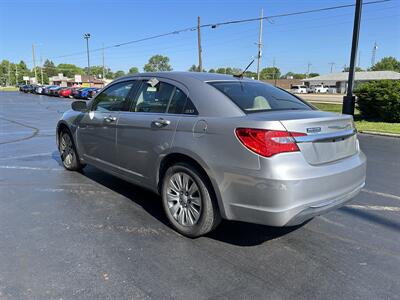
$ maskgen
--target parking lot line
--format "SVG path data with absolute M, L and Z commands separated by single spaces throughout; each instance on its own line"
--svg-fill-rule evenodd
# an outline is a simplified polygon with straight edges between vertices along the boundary
M 376 195 L 379 196 L 395 199 L 396 200 L 400 200 L 400 196 L 395 195 L 386 193 L 378 192 L 366 189 L 362 189 L 362 193 L 363 192 Z
M 4 166 L 0 166 L 0 169 L 8 169 L 25 170 L 31 170 L 48 171 L 62 171 L 65 169 L 59 168 L 45 168 L 37 167 L 19 166 L 10 166 L 6 165 Z
M 400 212 L 400 207 L 386 206 L 367 205 L 346 205 L 346 206 L 351 208 L 367 210 L 380 211 L 381 211 Z
M 44 153 L 40 153 L 25 155 L 17 156 L 1 157 L 0 160 L 7 160 L 18 159 L 29 158 L 34 157 L 47 156 L 52 154 L 52 152 L 46 152 Z

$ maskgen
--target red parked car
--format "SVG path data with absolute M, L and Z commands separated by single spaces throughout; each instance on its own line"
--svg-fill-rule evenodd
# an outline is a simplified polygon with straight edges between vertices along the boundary
M 70 88 L 65 88 L 60 91 L 59 94 L 60 97 L 66 97 L 66 98 L 71 96 L 74 91 L 75 90 L 80 88 L 78 87 L 68 87 Z

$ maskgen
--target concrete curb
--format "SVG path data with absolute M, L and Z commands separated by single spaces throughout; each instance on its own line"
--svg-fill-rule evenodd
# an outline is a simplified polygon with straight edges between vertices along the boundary
M 400 134 L 386 133 L 381 132 L 367 131 L 358 131 L 359 133 L 369 135 L 373 135 L 389 137 L 400 138 Z

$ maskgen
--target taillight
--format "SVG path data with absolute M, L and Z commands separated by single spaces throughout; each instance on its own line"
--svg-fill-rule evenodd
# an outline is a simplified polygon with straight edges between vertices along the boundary
M 237 128 L 235 132 L 238 138 L 242 143 L 245 146 L 249 149 L 258 154 L 266 157 L 270 157 L 276 154 L 287 152 L 295 152 L 299 150 L 294 138 L 296 136 L 303 136 L 307 135 L 303 133 L 282 131 L 260 129 L 246 128 Z

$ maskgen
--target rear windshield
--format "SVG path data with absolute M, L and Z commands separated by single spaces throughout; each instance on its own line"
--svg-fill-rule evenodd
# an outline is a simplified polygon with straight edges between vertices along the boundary
M 312 110 L 312 108 L 293 95 L 285 91 L 270 85 L 258 82 L 244 82 L 240 81 L 230 82 L 209 82 L 209 84 L 219 90 L 229 98 L 246 113 L 250 113 L 262 111 L 287 110 Z

